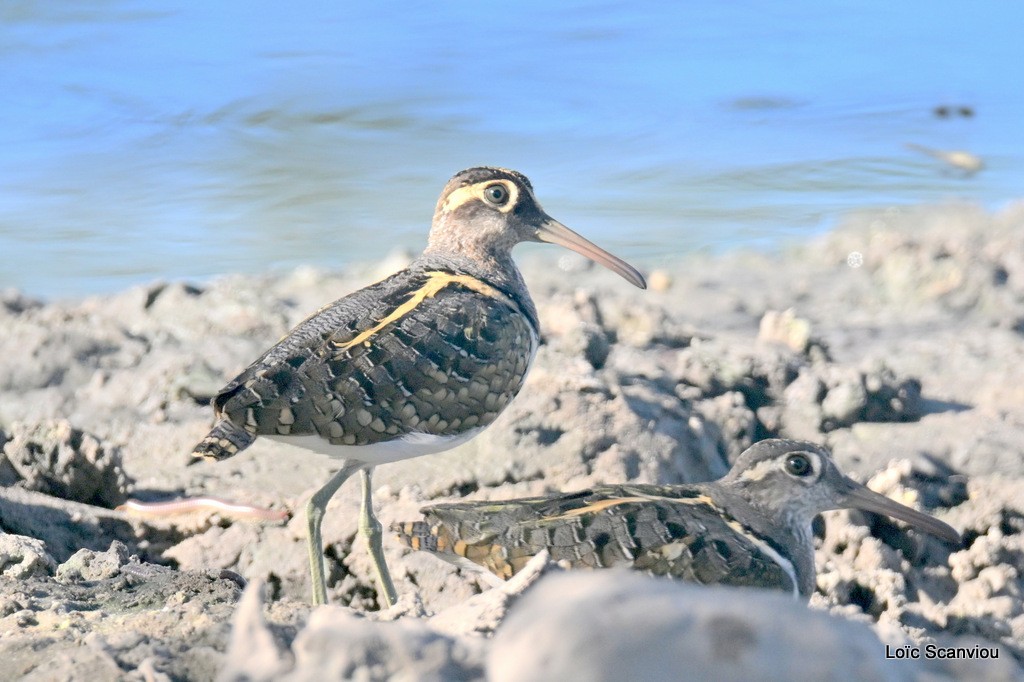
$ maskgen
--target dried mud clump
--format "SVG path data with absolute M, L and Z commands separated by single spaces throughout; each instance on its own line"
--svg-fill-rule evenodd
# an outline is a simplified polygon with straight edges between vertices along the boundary
M 17 423 L 11 427 L 9 434 L 0 433 L 2 452 L 0 456 L 0 484 L 8 486 L 14 485 L 60 498 L 97 506 L 111 508 L 123 502 L 127 496 L 128 479 L 123 468 L 119 449 L 73 426 L 64 419 L 33 424 Z

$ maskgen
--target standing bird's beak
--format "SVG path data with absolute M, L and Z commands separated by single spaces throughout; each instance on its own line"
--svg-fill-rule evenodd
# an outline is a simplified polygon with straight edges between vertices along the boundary
M 539 241 L 559 245 L 574 251 L 593 261 L 602 265 L 618 274 L 638 288 L 646 289 L 646 283 L 640 272 L 624 261 L 601 248 L 552 218 L 548 217 L 537 230 L 535 238 Z
M 922 513 L 875 492 L 866 487 L 851 480 L 847 480 L 847 488 L 843 493 L 842 505 L 880 514 L 901 520 L 925 532 L 958 546 L 962 545 L 962 540 L 958 532 L 947 524 L 929 515 Z

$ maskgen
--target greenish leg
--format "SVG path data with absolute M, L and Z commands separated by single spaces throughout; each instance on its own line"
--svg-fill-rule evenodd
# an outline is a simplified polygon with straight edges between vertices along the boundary
M 361 461 L 345 461 L 339 471 L 320 489 L 312 496 L 306 506 L 307 524 L 307 533 L 312 589 L 312 605 L 317 606 L 327 604 L 321 525 L 329 501 L 343 484 L 351 475 L 365 466 Z
M 367 540 L 371 557 L 382 596 L 384 597 L 385 607 L 392 607 L 397 601 L 397 594 L 388 569 L 383 552 L 382 543 L 382 526 L 373 513 L 371 482 L 371 468 L 365 468 L 360 471 L 362 492 L 362 500 L 360 514 L 359 531 Z

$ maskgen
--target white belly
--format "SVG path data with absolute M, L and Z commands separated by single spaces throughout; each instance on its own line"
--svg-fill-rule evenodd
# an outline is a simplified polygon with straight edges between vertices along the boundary
M 319 436 L 299 436 L 271 435 L 263 436 L 272 440 L 335 458 L 364 462 L 373 466 L 446 451 L 464 443 L 480 433 L 486 427 L 478 427 L 456 435 L 442 436 L 420 433 L 408 434 L 393 440 L 365 445 L 352 446 L 346 445 L 334 445 Z

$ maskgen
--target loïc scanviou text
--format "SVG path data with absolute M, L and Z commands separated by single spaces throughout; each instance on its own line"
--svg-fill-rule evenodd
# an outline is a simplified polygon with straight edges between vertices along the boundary
M 976 645 L 964 647 L 950 646 L 940 646 L 933 643 L 929 643 L 922 646 L 918 645 L 907 645 L 899 646 L 885 645 L 885 659 L 944 659 L 959 660 L 982 659 L 999 659 L 999 651 L 998 647 Z

